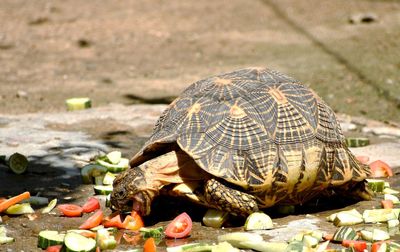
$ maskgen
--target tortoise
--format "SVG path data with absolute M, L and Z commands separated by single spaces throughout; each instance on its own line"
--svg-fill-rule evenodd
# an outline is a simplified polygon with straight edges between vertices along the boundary
M 204 79 L 194 83 L 169 105 L 159 118 L 149 139 L 142 148 L 130 161 L 131 168 L 118 175 L 114 182 L 111 197 L 112 208 L 120 210 L 135 210 L 144 215 L 150 215 L 151 203 L 155 197 L 163 193 L 182 196 L 205 206 L 243 216 L 276 205 L 301 204 L 318 196 L 336 194 L 350 196 L 359 200 L 368 200 L 372 197 L 365 180 L 369 174 L 369 168 L 358 161 L 348 148 L 333 110 L 313 91 L 298 81 L 277 71 L 263 68 L 246 68 Z

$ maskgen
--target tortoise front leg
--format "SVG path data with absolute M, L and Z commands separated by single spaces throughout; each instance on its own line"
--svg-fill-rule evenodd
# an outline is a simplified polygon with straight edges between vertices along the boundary
M 205 188 L 204 192 L 206 201 L 214 207 L 223 211 L 229 212 L 234 215 L 239 215 L 246 216 L 254 212 L 258 211 L 258 206 L 254 196 L 228 187 L 214 179 L 211 179 L 205 182 Z

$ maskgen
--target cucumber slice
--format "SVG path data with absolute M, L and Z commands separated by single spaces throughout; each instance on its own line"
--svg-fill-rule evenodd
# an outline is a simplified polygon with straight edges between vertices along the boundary
M 399 198 L 397 196 L 390 194 L 384 194 L 384 200 L 390 200 L 394 203 L 392 204 L 399 204 L 400 202 Z
M 102 176 L 96 176 L 94 177 L 94 181 L 95 185 L 103 185 L 104 176 L 100 175 Z
M 107 172 L 104 177 L 102 182 L 104 186 L 105 185 L 112 185 L 114 180 L 115 180 L 116 176 L 114 173 L 108 172 Z
M 244 245 L 242 245 L 242 242 L 252 241 L 253 242 L 259 242 L 263 241 L 263 239 L 261 235 L 253 233 L 241 232 L 232 232 L 234 233 L 229 233 L 218 236 L 218 241 L 220 242 L 224 242 L 224 241 L 228 242 L 233 246 L 239 248 L 248 248 Z
M 286 251 L 295 252 L 297 252 L 310 251 L 304 246 L 302 241 L 293 241 L 289 243 L 286 249 Z
M 51 200 L 48 205 L 48 206 L 43 209 L 42 212 L 43 214 L 51 212 L 53 210 L 57 203 L 57 199 L 56 198 L 52 200 Z
M 84 109 L 91 108 L 91 102 L 90 98 L 85 97 L 83 98 L 72 98 L 65 100 L 68 111 L 82 110 Z
M 94 177 L 99 176 L 106 174 L 107 170 L 107 168 L 101 165 L 95 164 L 90 164 L 81 168 L 81 173 L 82 179 L 84 184 L 92 184 L 94 179 Z
M 139 231 L 141 234 L 143 238 L 150 238 L 148 237 L 159 238 L 163 236 L 164 227 L 150 228 L 143 227 L 139 229 Z
M 349 137 L 345 140 L 348 147 L 361 147 L 369 145 L 370 142 L 368 138 L 362 137 Z
M 273 228 L 273 224 L 271 218 L 266 214 L 262 212 L 257 212 L 250 214 L 247 218 L 244 227 L 244 228 L 246 231 L 253 230 L 260 230 L 271 229 Z
M 399 191 L 389 188 L 384 188 L 383 191 L 384 194 L 393 194 L 391 195 L 399 194 Z
M 204 225 L 209 227 L 220 228 L 227 219 L 229 215 L 228 212 L 220 211 L 222 210 L 213 209 L 209 208 L 203 217 L 202 222 L 203 220 Z
M 382 192 L 384 190 L 385 186 L 385 181 L 380 179 L 366 179 L 367 183 L 368 183 L 368 187 L 374 192 Z
M 30 198 L 28 199 L 23 200 L 21 203 L 29 203 L 33 205 L 47 205 L 49 202 L 48 198 L 44 197 L 36 196 L 30 196 Z
M 66 250 L 66 252 L 91 252 L 96 250 L 96 242 L 94 239 L 83 236 L 75 232 L 69 232 L 65 235 L 64 242 Z
M 62 245 L 64 242 L 65 234 L 61 234 L 57 231 L 48 230 L 44 230 L 44 231 L 39 232 L 38 239 L 38 247 L 45 249 L 50 246 L 57 245 Z
M 2 236 L 0 236 L 0 245 L 5 244 L 11 243 L 15 241 L 16 240 L 12 237 Z
M 318 245 L 319 241 L 318 239 L 310 235 L 304 235 L 302 240 L 303 244 L 304 245 L 309 248 L 314 248 Z
M 370 210 L 365 210 L 363 213 L 363 218 L 365 223 L 370 223 L 385 222 L 390 221 L 388 220 L 398 219 L 398 215 L 396 215 L 396 210 L 394 209 L 374 209 Z
M 111 164 L 103 160 L 99 159 L 96 160 L 97 164 L 98 164 L 107 168 L 108 171 L 114 173 L 119 173 L 129 168 L 129 159 L 125 158 L 121 158 L 119 163 L 117 164 Z
M 34 210 L 29 203 L 22 203 L 20 204 L 15 204 L 6 209 L 5 213 L 8 214 L 12 215 L 16 215 L 27 214 L 34 213 Z
M 21 174 L 25 172 L 26 172 L 28 165 L 28 159 L 23 155 L 19 153 L 15 153 L 10 156 L 8 161 L 9 167 L 15 174 Z
M 283 252 L 287 251 L 288 244 L 283 242 L 269 242 L 263 241 L 259 242 L 248 241 L 244 242 L 241 242 L 242 245 L 250 249 L 263 252 Z
M 357 215 L 347 212 L 340 212 L 338 213 L 337 213 L 335 218 L 333 222 L 335 226 L 346 226 L 358 224 L 364 222 L 364 220 L 361 215 L 362 214 Z
M 347 227 L 341 227 L 334 233 L 333 238 L 334 241 L 338 241 L 342 242 L 344 240 L 354 240 L 357 236 L 357 234 L 353 228 Z
M 110 249 L 114 249 L 117 245 L 117 243 L 114 237 L 115 236 L 110 235 L 110 233 L 108 229 L 103 229 L 105 228 L 97 230 L 96 241 L 97 241 L 97 245 L 103 250 Z
M 394 219 L 396 220 L 388 220 L 388 227 L 389 229 L 395 227 L 399 226 L 400 222 L 398 219 Z
M 378 229 L 373 229 L 372 233 L 372 237 L 373 241 L 379 241 L 388 240 L 390 239 L 390 235 L 385 231 Z
M 118 164 L 121 160 L 122 154 L 120 151 L 113 151 L 109 153 L 106 156 L 106 157 L 110 164 L 114 164 L 114 165 Z
M 372 231 L 364 230 L 360 230 L 361 238 L 364 240 L 369 241 L 373 241 L 373 233 Z
M 111 194 L 112 190 L 113 192 L 113 187 L 110 185 L 95 185 L 94 188 L 95 194 L 98 195 L 107 195 Z
M 180 246 L 167 247 L 166 250 L 168 252 L 183 252 L 183 251 L 185 248 L 187 252 L 188 250 L 189 249 L 193 247 L 199 246 L 201 244 L 199 243 L 187 243 L 189 244 L 179 245 Z
M 194 246 L 188 247 L 183 247 L 182 250 L 184 252 L 203 252 L 212 251 L 213 247 L 213 246 L 208 244 L 204 244 L 200 243 L 200 244 Z M 219 250 L 219 251 L 223 252 L 220 250 Z

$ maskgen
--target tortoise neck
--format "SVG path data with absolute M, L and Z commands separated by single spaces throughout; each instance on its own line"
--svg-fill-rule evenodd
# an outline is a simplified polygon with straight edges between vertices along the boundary
M 141 164 L 141 169 L 144 171 L 146 180 L 149 185 L 156 190 L 160 190 L 163 186 L 174 183 L 181 183 L 183 182 L 179 174 L 179 168 L 177 156 L 174 151 L 165 154 L 153 159 L 148 161 L 142 165 Z

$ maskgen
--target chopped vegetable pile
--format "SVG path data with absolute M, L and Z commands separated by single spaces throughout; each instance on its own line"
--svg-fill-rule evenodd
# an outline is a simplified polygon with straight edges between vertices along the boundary
M 335 232 L 329 233 L 317 230 L 310 230 L 306 229 L 285 241 L 269 241 L 261 234 L 278 227 L 268 215 L 262 212 L 257 212 L 248 216 L 241 231 L 235 232 L 225 232 L 205 242 L 191 242 L 186 237 L 196 238 L 196 233 L 192 231 L 193 224 L 190 216 L 185 212 L 180 214 L 166 225 L 158 225 L 154 227 L 146 227 L 142 217 L 135 211 L 128 213 L 114 212 L 109 214 L 109 195 L 112 191 L 112 185 L 117 173 L 122 172 L 129 167 L 128 160 L 122 157 L 120 152 L 114 151 L 96 159 L 93 163 L 84 166 L 81 170 L 83 182 L 87 184 L 92 184 L 96 196 L 88 198 L 85 203 L 81 205 L 70 203 L 58 204 L 56 199 L 50 200 L 46 198 L 37 196 L 31 196 L 28 191 L 7 199 L 0 199 L 0 213 L 8 215 L 23 215 L 36 214 L 33 206 L 42 206 L 40 213 L 45 215 L 51 213 L 58 212 L 57 218 L 79 218 L 80 223 L 75 229 L 65 230 L 43 230 L 38 233 L 37 247 L 47 251 L 97 251 L 118 249 L 121 243 L 128 244 L 136 251 L 152 252 L 157 251 L 157 245 L 161 241 L 165 241 L 167 252 L 212 251 L 235 251 L 246 250 L 271 252 L 278 251 L 370 251 L 374 252 L 387 251 L 400 251 L 400 243 L 391 239 L 394 233 L 389 230 L 399 230 L 400 201 L 398 197 L 399 191 L 392 188 L 384 178 L 393 176 L 393 172 L 387 164 L 379 160 L 370 163 L 373 178 L 367 180 L 368 186 L 380 200 L 379 204 L 373 209 L 367 209 L 360 211 L 355 208 L 337 212 L 328 216 L 327 220 L 337 227 Z M 230 214 L 210 208 L 203 217 L 203 225 L 215 228 L 221 228 L 229 220 Z M 0 221 L 0 245 L 15 242 L 14 238 L 8 236 L 6 228 Z M 280 214 L 294 214 L 294 206 L 286 206 L 281 208 Z M 174 241 L 178 239 L 185 242 L 179 245 L 168 246 L 168 241 Z M 108 195 L 104 206 L 99 199 L 100 195 Z M 351 144 L 366 144 L 353 139 Z M 364 163 L 369 162 L 369 158 L 362 157 Z

